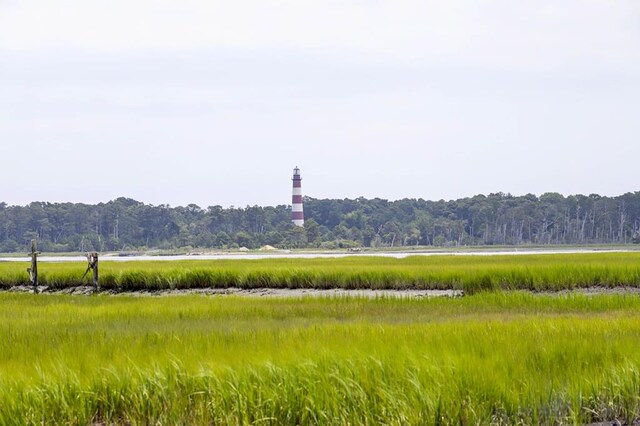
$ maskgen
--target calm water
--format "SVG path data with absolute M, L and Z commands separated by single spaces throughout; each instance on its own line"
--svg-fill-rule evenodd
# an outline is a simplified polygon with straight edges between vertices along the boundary
M 533 254 L 554 254 L 601 253 L 605 252 L 612 253 L 628 252 L 632 250 L 603 250 L 587 249 L 541 250 L 481 251 L 457 252 L 368 252 L 346 253 L 289 253 L 285 252 L 273 253 L 236 253 L 203 255 L 155 256 L 142 255 L 138 256 L 103 255 L 99 260 L 106 261 L 126 262 L 145 261 L 166 261 L 199 260 L 246 259 L 257 259 L 298 258 L 302 259 L 321 258 L 340 258 L 356 256 L 368 256 L 396 258 L 400 259 L 410 256 L 441 256 L 445 255 L 464 256 L 522 255 Z M 42 256 L 37 259 L 41 262 L 72 262 L 87 261 L 85 256 Z M 27 256 L 22 257 L 0 258 L 0 262 L 27 262 L 31 258 Z

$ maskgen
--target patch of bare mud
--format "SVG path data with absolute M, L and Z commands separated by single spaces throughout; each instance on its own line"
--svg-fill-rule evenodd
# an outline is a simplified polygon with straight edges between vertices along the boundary
M 360 289 L 356 290 L 340 289 L 291 289 L 261 288 L 250 289 L 234 288 L 169 289 L 159 290 L 118 291 L 111 289 L 103 289 L 96 291 L 92 286 L 78 286 L 61 289 L 52 289 L 46 286 L 39 286 L 35 292 L 39 294 L 100 295 L 153 296 L 192 295 L 218 296 L 233 295 L 237 296 L 283 298 L 290 297 L 294 298 L 307 297 L 323 297 L 398 298 L 407 298 L 414 299 L 438 297 L 462 297 L 465 293 L 461 290 L 425 290 L 407 289 L 403 290 L 383 289 Z M 570 289 L 554 291 L 529 292 L 533 294 L 556 296 L 561 296 L 575 294 L 590 296 L 607 295 L 629 295 L 640 296 L 640 288 L 634 287 L 597 287 L 591 287 Z M 0 292 L 34 293 L 33 286 L 16 286 L 0 290 Z
M 620 286 L 622 287 L 613 287 L 593 286 L 591 287 L 568 289 L 556 291 L 551 291 L 535 292 L 535 294 L 561 295 L 578 294 L 590 296 L 605 295 L 640 295 L 640 288 L 636 287 Z
M 97 291 L 92 287 L 86 286 L 71 287 L 63 289 L 51 289 L 45 286 L 39 286 L 35 292 L 42 294 L 55 294 L 88 295 L 94 294 L 107 295 L 148 296 L 198 295 L 218 296 L 231 295 L 253 297 L 263 297 L 282 298 L 291 297 L 295 298 L 306 297 L 332 297 L 389 298 L 409 298 L 413 299 L 437 297 L 459 297 L 464 294 L 459 290 L 370 290 L 366 289 L 358 290 L 334 289 L 285 289 L 263 288 L 249 289 L 233 288 L 217 289 L 213 288 L 197 289 L 181 289 L 146 291 L 131 291 L 119 292 L 108 289 Z M 33 293 L 34 289 L 30 286 L 16 286 L 4 291 L 13 292 Z
M 614 420 L 610 421 L 592 423 L 584 426 L 640 426 L 640 420 L 634 420 L 633 422 L 629 423 L 623 420 Z

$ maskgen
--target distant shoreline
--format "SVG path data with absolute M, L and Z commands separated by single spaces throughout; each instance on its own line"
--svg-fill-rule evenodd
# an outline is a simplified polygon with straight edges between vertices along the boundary
M 365 250 L 357 252 L 339 251 L 291 251 L 285 250 L 274 252 L 262 252 L 258 251 L 242 252 L 216 252 L 209 254 L 190 255 L 186 254 L 166 255 L 153 255 L 147 254 L 120 256 L 116 253 L 106 253 L 101 255 L 100 261 L 130 262 L 139 261 L 232 260 L 251 260 L 287 258 L 292 259 L 361 257 L 385 257 L 401 259 L 410 256 L 487 256 L 510 255 L 561 254 L 614 253 L 623 253 L 640 251 L 640 247 L 633 246 L 629 247 L 619 246 L 608 248 L 602 246 L 581 248 L 574 246 L 570 247 L 555 246 L 546 248 L 515 247 L 510 249 L 504 247 L 496 248 L 478 247 L 450 250 L 438 248 L 397 251 L 387 251 Z M 51 254 L 42 254 L 37 258 L 41 262 L 79 262 L 86 261 L 86 257 L 78 254 Z M 6 256 L 0 257 L 0 262 L 27 262 L 30 258 L 26 255 Z

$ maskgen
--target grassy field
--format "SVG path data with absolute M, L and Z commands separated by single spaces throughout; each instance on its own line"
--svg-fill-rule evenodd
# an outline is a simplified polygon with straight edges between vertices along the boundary
M 384 257 L 358 256 L 336 259 L 278 259 L 246 260 L 118 262 L 100 261 L 100 282 L 102 288 L 122 291 L 199 288 L 227 288 L 231 287 L 250 288 L 269 287 L 278 288 L 413 289 L 460 289 L 471 295 L 479 291 L 503 289 L 554 290 L 596 286 L 612 287 L 619 286 L 640 286 L 640 253 L 586 253 L 582 254 L 550 254 L 506 256 L 413 256 L 402 259 Z M 40 283 L 55 289 L 78 285 L 87 265 L 80 263 L 40 263 Z M 27 263 L 0 262 L 0 289 L 18 285 L 28 285 Z
M 0 294 L 0 424 L 339 424 L 580 424 L 597 421 L 640 417 L 640 298 L 635 296 L 554 296 L 517 293 L 486 293 L 458 299 L 405 300 L 387 299 L 251 299 L 235 297 L 174 296 L 170 297 L 78 297 L 59 295 Z

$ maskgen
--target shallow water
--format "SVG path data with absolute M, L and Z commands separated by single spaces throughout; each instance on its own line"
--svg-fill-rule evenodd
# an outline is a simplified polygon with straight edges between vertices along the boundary
M 291 253 L 287 252 L 265 253 L 225 253 L 201 255 L 154 256 L 150 255 L 131 256 L 103 255 L 99 260 L 106 261 L 128 262 L 143 261 L 173 261 L 194 260 L 257 259 L 266 259 L 289 258 L 295 259 L 330 258 L 341 258 L 359 256 L 385 257 L 402 259 L 411 256 L 444 256 L 448 255 L 461 256 L 523 255 L 540 254 L 569 254 L 592 253 L 615 253 L 632 252 L 632 250 L 617 249 L 613 250 L 593 249 L 551 249 L 547 250 L 541 249 L 529 249 L 521 250 L 515 249 L 513 250 L 492 250 L 462 251 L 415 252 L 411 251 L 403 252 L 371 252 L 327 253 Z M 86 262 L 86 256 L 38 256 L 39 262 Z M 31 260 L 29 256 L 13 257 L 0 258 L 0 262 L 26 262 Z

